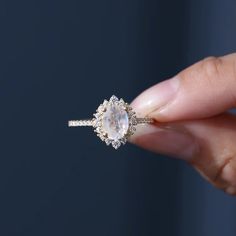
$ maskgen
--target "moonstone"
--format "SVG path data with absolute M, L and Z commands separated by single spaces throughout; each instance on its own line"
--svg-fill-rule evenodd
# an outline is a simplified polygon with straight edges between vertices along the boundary
M 106 133 L 108 137 L 108 138 L 116 141 L 121 138 L 127 133 L 129 126 L 129 120 L 127 112 L 121 107 L 117 104 L 110 104 L 112 105 L 108 105 L 106 110 L 103 116 L 102 123 L 103 129 Z

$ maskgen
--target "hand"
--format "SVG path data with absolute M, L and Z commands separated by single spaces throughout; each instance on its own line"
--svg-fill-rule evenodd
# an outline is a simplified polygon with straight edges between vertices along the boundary
M 188 162 L 195 168 L 211 183 L 229 194 L 236 195 L 236 115 L 231 114 L 227 111 L 232 108 L 236 107 L 236 53 L 227 56 L 216 58 L 210 57 L 199 62 L 186 69 L 173 78 L 160 83 L 148 89 L 136 98 L 131 105 L 136 111 L 139 116 L 147 116 L 153 118 L 156 122 L 152 125 L 139 126 L 136 133 L 132 137 L 130 141 L 146 149 L 171 156 L 175 156 Z

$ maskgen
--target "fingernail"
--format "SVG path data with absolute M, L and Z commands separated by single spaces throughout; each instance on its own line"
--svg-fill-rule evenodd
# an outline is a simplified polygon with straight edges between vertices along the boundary
M 135 110 L 138 114 L 147 115 L 155 111 L 156 110 L 160 109 L 165 106 L 172 101 L 173 101 L 177 93 L 179 87 L 180 81 L 179 83 L 179 79 L 176 75 L 176 77 L 169 79 L 158 84 L 150 88 L 145 91 L 134 100 L 131 104 L 131 105 Z
M 131 137 L 130 142 L 149 150 L 155 152 L 164 154 L 169 156 L 176 157 L 181 159 L 190 161 L 197 154 L 199 150 L 198 144 L 192 135 L 187 132 L 183 129 L 169 126 L 161 127 L 157 127 L 154 125 L 141 125 L 138 126 L 135 134 Z

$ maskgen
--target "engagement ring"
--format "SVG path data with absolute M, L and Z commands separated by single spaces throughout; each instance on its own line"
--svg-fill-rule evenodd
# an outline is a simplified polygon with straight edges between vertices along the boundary
M 138 118 L 133 110 L 123 99 L 119 99 L 113 95 L 108 102 L 106 99 L 97 109 L 93 119 L 81 120 L 71 120 L 67 123 L 69 127 L 85 126 L 90 126 L 94 127 L 94 131 L 96 132 L 98 137 L 108 145 L 111 144 L 116 150 L 122 145 L 120 144 L 125 144 L 127 140 L 130 136 L 134 134 L 137 125 L 140 124 L 153 123 L 153 119 L 145 117 L 146 118 Z

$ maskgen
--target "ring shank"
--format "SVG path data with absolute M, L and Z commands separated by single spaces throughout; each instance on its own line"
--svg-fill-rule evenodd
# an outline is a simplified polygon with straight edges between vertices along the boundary
M 137 124 L 149 124 L 154 122 L 155 121 L 151 118 L 145 117 L 143 118 L 136 118 Z
M 84 120 L 72 120 L 68 121 L 68 126 L 70 127 L 85 126 L 93 126 L 94 124 L 94 120 L 92 119 L 88 119 Z
M 87 119 L 83 120 L 72 120 L 68 121 L 68 126 L 70 127 L 87 126 L 94 126 L 94 124 L 95 120 L 93 119 Z M 136 118 L 137 125 L 138 124 L 149 124 L 154 122 L 155 121 L 151 118 L 146 117 L 144 118 Z

